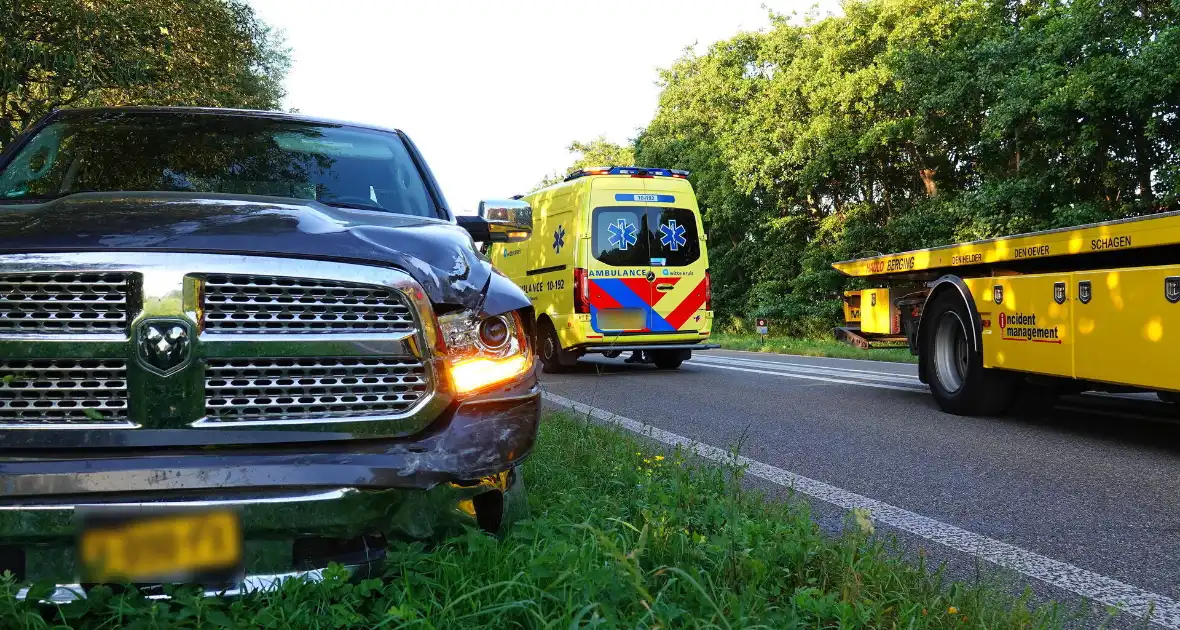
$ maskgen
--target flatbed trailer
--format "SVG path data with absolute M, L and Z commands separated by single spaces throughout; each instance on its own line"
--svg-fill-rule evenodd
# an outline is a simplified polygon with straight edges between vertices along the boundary
M 1119 392 L 1157 392 L 1162 400 L 1175 400 L 1180 389 L 1180 222 L 1180 211 L 839 262 L 832 267 L 848 276 L 867 279 L 874 287 L 844 294 L 846 327 L 870 344 L 876 339 L 903 338 L 919 360 L 919 375 L 944 411 L 965 415 L 1004 413 L 1025 391 L 1037 394 L 1028 399 L 1043 404 L 1061 394 L 1092 390 Z

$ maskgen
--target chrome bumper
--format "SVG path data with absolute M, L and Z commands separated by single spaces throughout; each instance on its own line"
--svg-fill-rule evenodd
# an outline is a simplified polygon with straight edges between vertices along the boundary
M 70 584 L 78 580 L 74 557 L 78 518 L 82 509 L 141 513 L 188 508 L 231 508 L 240 514 L 244 534 L 246 581 L 227 590 L 237 591 L 271 583 L 294 570 L 314 571 L 334 562 L 358 568 L 379 563 L 385 553 L 383 541 L 369 548 L 366 542 L 396 539 L 437 540 L 472 526 L 495 532 L 524 511 L 523 491 L 514 469 L 532 449 L 541 408 L 539 388 L 535 381 L 512 386 L 481 400 L 465 403 L 442 417 L 417 440 L 359 442 L 342 449 L 340 443 L 327 443 L 310 453 L 290 448 L 243 451 L 165 452 L 104 456 L 97 452 L 42 455 L 20 453 L 0 461 L 0 483 L 6 490 L 0 501 L 0 564 L 21 558 L 22 583 Z M 351 546 L 342 554 L 322 553 L 311 559 L 295 551 L 296 542 L 307 541 L 348 541 Z
M 466 527 L 487 527 L 489 518 L 495 519 L 497 529 L 521 517 L 526 509 L 522 482 L 514 470 L 481 480 L 477 485 L 441 485 L 429 490 L 393 490 L 371 491 L 348 487 L 326 491 L 264 495 L 235 499 L 65 504 L 30 508 L 0 507 L 0 523 L 6 531 L 18 520 L 22 530 L 42 540 L 75 539 L 74 518 L 80 510 L 108 509 L 149 514 L 156 510 L 216 508 L 236 510 L 241 517 L 247 545 L 246 577 L 239 584 L 205 589 L 206 596 L 230 596 L 277 587 L 289 579 L 322 580 L 324 566 L 308 566 L 291 572 L 298 564 L 290 558 L 290 541 L 315 535 L 337 539 L 356 537 L 367 531 L 413 538 L 432 538 L 460 532 Z M 384 548 L 379 547 L 335 558 L 324 556 L 316 565 L 337 561 L 353 572 L 377 570 L 384 557 Z M 31 564 L 40 567 L 61 567 L 69 562 L 58 549 L 31 544 L 25 549 Z M 81 584 L 58 583 L 42 600 L 63 604 L 86 596 Z M 481 514 L 478 507 L 490 503 L 476 498 L 491 493 L 498 495 L 499 514 Z M 61 570 L 48 574 L 27 576 L 25 582 L 62 580 Z M 29 597 L 28 587 L 17 592 L 19 600 Z M 148 595 L 153 598 L 163 598 L 162 594 Z

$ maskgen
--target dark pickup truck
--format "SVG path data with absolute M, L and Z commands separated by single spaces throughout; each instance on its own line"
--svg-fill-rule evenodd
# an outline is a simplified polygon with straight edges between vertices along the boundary
M 363 572 L 379 566 L 388 539 L 433 538 L 471 526 L 498 533 L 523 506 L 523 485 L 515 469 L 533 447 L 541 407 L 533 349 L 535 319 L 529 299 L 480 254 L 474 243 L 526 239 L 533 224 L 528 204 L 512 200 L 484 202 L 479 217 L 454 216 L 416 146 L 400 131 L 270 112 L 184 108 L 113 108 L 54 112 L 21 136 L 0 158 L 0 572 L 12 571 L 20 581 L 58 584 L 48 599 L 69 600 L 94 583 L 133 583 L 150 590 L 171 582 L 197 582 L 216 594 L 267 586 L 291 574 L 312 576 L 334 561 Z

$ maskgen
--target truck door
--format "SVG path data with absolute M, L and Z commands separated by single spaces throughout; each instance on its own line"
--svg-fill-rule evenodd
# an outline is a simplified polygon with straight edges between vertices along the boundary
M 587 266 L 587 279 L 592 328 L 598 333 L 611 334 L 643 333 L 649 331 L 649 315 L 652 296 L 651 270 L 649 250 L 651 238 L 645 208 L 641 206 L 605 206 L 592 209 L 591 215 L 591 258 Z
M 693 211 L 683 208 L 652 205 L 646 209 L 646 219 L 648 226 L 650 261 L 652 275 L 648 327 L 650 332 L 698 332 L 706 323 L 703 315 L 708 287 L 704 262 L 702 258 L 699 227 L 696 215 Z

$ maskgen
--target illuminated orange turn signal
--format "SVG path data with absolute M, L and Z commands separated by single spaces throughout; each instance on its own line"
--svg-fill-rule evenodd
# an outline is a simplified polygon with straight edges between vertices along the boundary
M 492 358 L 478 357 L 461 361 L 451 366 L 451 372 L 457 393 L 462 394 L 469 393 L 496 384 L 512 380 L 527 372 L 530 367 L 531 362 L 528 356 L 522 354 L 504 358 Z

